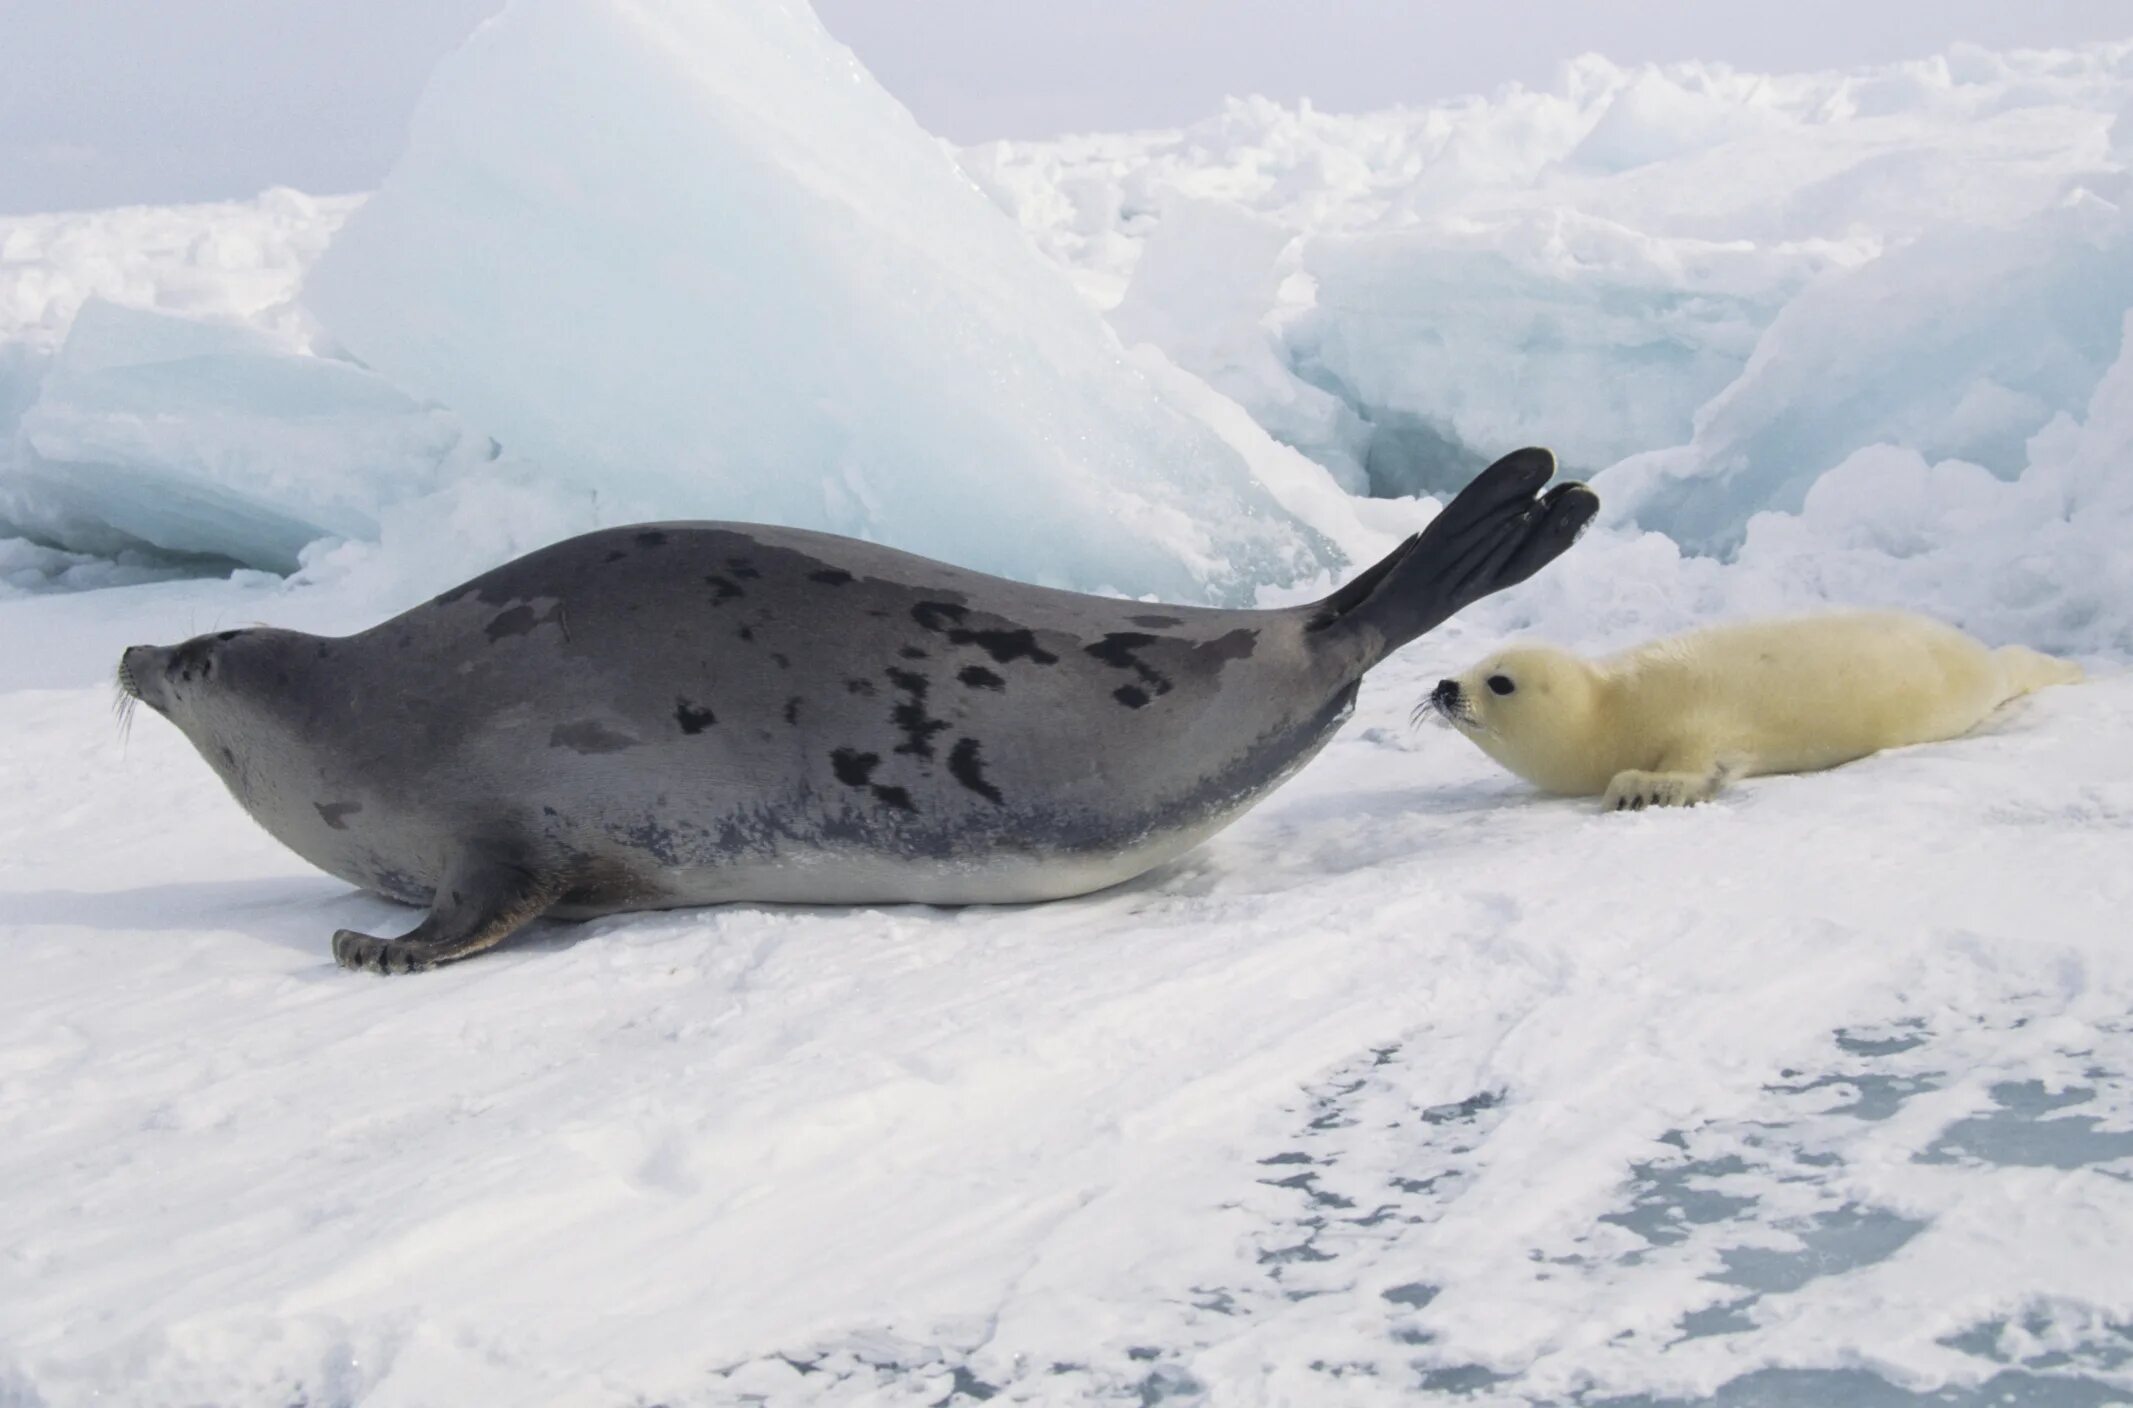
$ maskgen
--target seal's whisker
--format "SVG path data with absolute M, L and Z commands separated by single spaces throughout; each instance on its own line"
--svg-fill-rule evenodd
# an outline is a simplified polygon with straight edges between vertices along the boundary
M 135 711 L 140 701 L 138 690 L 126 660 L 122 657 L 115 671 L 112 711 L 123 748 L 129 738 Z
M 1470 705 L 1463 703 L 1449 707 L 1434 695 L 1424 695 L 1414 706 L 1409 715 L 1410 728 L 1421 728 L 1431 717 L 1446 725 L 1479 728 L 1479 722 Z
M 139 701 L 137 697 L 122 687 L 120 694 L 113 700 L 113 714 L 122 746 L 130 739 L 130 732 Z

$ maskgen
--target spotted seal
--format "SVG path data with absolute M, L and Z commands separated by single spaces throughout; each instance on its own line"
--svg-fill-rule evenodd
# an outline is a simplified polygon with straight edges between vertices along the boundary
M 1547 450 L 1520 450 L 1489 467 L 1424 530 L 1322 602 L 1269 611 L 1158 605 L 1039 588 L 822 532 L 716 522 L 659 523 L 597 531 L 532 552 L 364 632 L 336 639 L 261 627 L 124 652 L 120 687 L 180 728 L 254 819 L 310 863 L 359 887 L 430 911 L 401 939 L 337 932 L 332 950 L 344 966 L 406 972 L 478 954 L 534 919 L 735 901 L 975 903 L 1033 901 L 1080 894 L 1125 880 L 1181 853 L 1239 816 L 1313 756 L 1350 712 L 1363 673 L 1473 600 L 1527 578 L 1572 543 L 1598 505 L 1579 483 L 1541 492 L 1555 469 Z

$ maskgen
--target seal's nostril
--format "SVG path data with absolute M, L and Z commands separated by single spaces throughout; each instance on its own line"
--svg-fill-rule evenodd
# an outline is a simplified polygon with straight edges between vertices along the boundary
M 1432 692 L 1433 699 L 1444 704 L 1457 703 L 1461 693 L 1461 687 L 1455 680 L 1443 679 L 1435 687 Z
M 167 651 L 159 647 L 136 645 L 125 649 L 120 656 L 117 673 L 119 686 L 127 695 L 160 709 L 167 693 L 165 677 Z

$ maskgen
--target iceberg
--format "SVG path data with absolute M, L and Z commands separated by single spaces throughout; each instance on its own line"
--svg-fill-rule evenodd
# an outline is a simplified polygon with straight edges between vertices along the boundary
M 1283 507 L 1233 447 L 1146 376 L 1071 284 L 797 0 L 519 0 L 441 66 L 418 109 L 406 155 L 313 267 L 302 298 L 337 344 L 408 392 L 441 404 L 544 472 L 650 515 L 766 521 L 836 531 L 1047 584 L 1192 600 L 1247 601 L 1259 588 L 1316 576 L 1342 559 L 1333 540 Z

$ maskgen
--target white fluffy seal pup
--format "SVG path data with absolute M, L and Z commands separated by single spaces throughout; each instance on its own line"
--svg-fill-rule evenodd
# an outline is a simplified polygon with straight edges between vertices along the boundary
M 1689 805 L 1710 799 L 1734 777 L 1824 770 L 1890 748 L 1950 739 L 1968 732 L 2008 700 L 2042 687 L 2080 680 L 2080 667 L 2020 646 L 1990 649 L 1958 629 L 1923 616 L 1899 612 L 1846 612 L 1722 625 L 1660 640 L 1592 662 L 1543 643 L 1512 645 L 1457 678 L 1442 680 L 1417 710 L 1437 712 L 1505 768 L 1546 791 L 1573 796 L 1601 795 L 1610 810 Z

